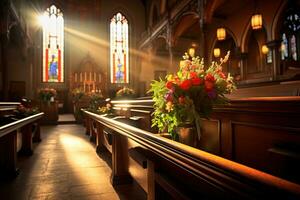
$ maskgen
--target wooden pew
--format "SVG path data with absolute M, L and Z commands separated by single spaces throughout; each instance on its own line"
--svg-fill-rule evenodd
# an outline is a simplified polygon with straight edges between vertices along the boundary
M 85 115 L 98 122 L 102 128 L 108 128 L 113 131 L 112 156 L 112 184 L 128 183 L 129 177 L 133 175 L 130 171 L 130 151 L 134 150 L 144 157 L 140 160 L 146 159 L 146 163 L 139 165 L 144 165 L 146 174 L 144 177 L 144 183 L 142 184 L 133 176 L 137 180 L 148 195 L 148 199 L 242 199 L 267 199 L 274 197 L 285 199 L 300 199 L 300 185 L 243 165 L 192 147 L 187 146 L 152 133 L 129 125 L 114 119 L 84 111 Z M 131 147 L 130 143 L 135 143 L 135 147 Z
M 19 152 L 20 154 L 31 155 L 32 153 L 32 140 L 39 141 L 40 139 L 39 126 L 37 123 L 44 114 L 43 113 L 39 113 L 34 115 L 27 117 L 21 119 L 1 118 L 6 120 L 6 124 L 1 123 L 0 128 L 0 177 L 13 177 L 17 175 L 18 171 L 16 166 L 17 162 L 17 131 L 20 130 L 22 137 L 22 146 Z M 18 103 L 1 103 L 1 109 L 0 115 L 9 114 L 14 110 L 15 110 Z M 35 125 L 35 131 L 36 135 L 32 138 L 32 129 Z
M 300 117 L 300 97 L 273 97 L 271 98 L 252 98 L 231 100 L 230 104 L 215 107 L 214 111 L 209 120 L 205 119 L 201 119 L 201 138 L 197 144 L 197 148 L 205 151 L 252 167 L 295 182 L 300 183 L 300 174 L 299 170 L 300 166 L 300 125 L 299 121 Z M 157 133 L 157 130 L 151 128 L 151 123 L 152 99 L 137 100 L 132 100 L 112 101 L 113 107 L 118 115 L 124 116 L 128 119 L 134 117 L 138 117 L 139 124 L 135 126 L 153 133 Z
M 12 114 L 14 110 L 15 110 L 18 108 L 16 107 L 20 105 L 20 103 L 16 102 L 0 102 L 0 117 L 3 117 L 5 115 Z

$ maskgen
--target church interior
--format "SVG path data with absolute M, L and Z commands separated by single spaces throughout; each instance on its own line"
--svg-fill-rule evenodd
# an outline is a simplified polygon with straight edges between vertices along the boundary
M 300 0 L 122 0 L 1 0 L 0 5 L 0 199 L 135 199 L 162 200 L 169 199 L 300 199 L 300 4 Z

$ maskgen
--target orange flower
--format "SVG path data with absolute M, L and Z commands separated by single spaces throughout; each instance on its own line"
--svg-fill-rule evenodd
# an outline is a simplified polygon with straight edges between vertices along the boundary
M 179 85 L 180 84 L 180 80 L 179 77 L 175 76 L 174 79 L 176 84 Z
M 226 79 L 226 78 L 225 74 L 221 71 L 218 73 L 221 78 Z
M 172 102 L 170 101 L 169 100 L 166 104 L 166 109 L 169 113 L 170 112 L 173 110 L 174 106 Z

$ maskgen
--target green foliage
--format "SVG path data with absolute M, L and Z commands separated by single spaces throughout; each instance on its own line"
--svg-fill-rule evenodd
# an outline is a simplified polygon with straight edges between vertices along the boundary
M 116 96 L 118 98 L 133 98 L 135 95 L 135 91 L 132 89 L 127 87 L 123 87 L 123 88 L 117 91 Z
M 93 93 L 90 96 L 90 98 L 89 107 L 87 108 L 89 111 L 97 113 L 98 112 L 98 108 L 103 105 L 104 105 L 105 101 L 102 95 L 103 94 Z

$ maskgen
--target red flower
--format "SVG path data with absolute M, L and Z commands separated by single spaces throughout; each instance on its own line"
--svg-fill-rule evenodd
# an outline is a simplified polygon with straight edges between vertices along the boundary
M 184 104 L 185 102 L 185 97 L 183 96 L 181 96 L 178 98 L 179 104 Z
M 210 74 L 207 74 L 205 77 L 205 81 L 207 81 L 214 82 L 215 80 L 214 76 Z
M 200 85 L 204 82 L 203 81 L 201 78 L 195 77 L 197 78 L 193 78 L 192 81 L 193 85 Z
M 205 84 L 205 88 L 206 92 L 208 92 L 212 91 L 212 90 L 214 87 L 214 82 L 211 81 L 207 81 L 206 79 Z
M 197 78 L 197 73 L 195 72 L 191 72 L 190 75 L 191 80 L 192 79 Z
M 166 83 L 166 87 L 169 89 L 172 89 L 173 85 L 173 82 L 169 81 Z
M 180 88 L 184 90 L 188 90 L 192 85 L 192 81 L 190 80 L 184 80 L 180 85 L 179 84 Z

